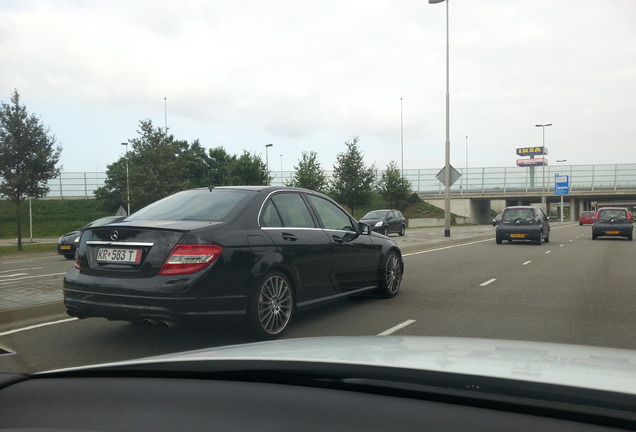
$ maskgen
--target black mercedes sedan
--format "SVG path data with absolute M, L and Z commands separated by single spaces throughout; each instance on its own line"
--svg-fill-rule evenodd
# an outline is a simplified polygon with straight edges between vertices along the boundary
M 245 320 L 252 335 L 260 339 L 273 339 L 282 334 L 297 309 L 350 295 L 371 292 L 383 297 L 394 297 L 399 290 L 404 266 L 400 250 L 393 240 L 371 231 L 368 225 L 358 222 L 333 200 L 317 192 L 297 188 L 245 186 L 241 187 L 214 187 L 182 191 L 151 204 L 119 222 L 85 229 L 80 237 L 76 264 L 64 277 L 64 302 L 69 315 L 80 318 L 95 317 L 167 326 L 236 318 Z

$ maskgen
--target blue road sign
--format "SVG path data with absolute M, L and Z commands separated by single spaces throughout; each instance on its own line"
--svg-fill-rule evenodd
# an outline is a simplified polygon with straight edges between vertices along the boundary
M 569 192 L 569 176 L 565 175 L 563 175 L 555 174 L 555 195 L 567 195 Z

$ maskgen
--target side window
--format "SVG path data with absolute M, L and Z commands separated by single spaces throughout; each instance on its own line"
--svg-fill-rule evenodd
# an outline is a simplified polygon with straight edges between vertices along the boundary
M 282 221 L 272 201 L 268 201 L 265 206 L 261 215 L 261 225 L 265 227 L 282 227 L 283 225 Z
M 320 197 L 312 195 L 307 195 L 309 200 L 316 210 L 321 221 L 326 229 L 342 230 L 351 231 L 355 231 L 351 220 L 347 214 L 331 202 Z
M 272 196 L 271 200 L 280 218 L 281 224 L 277 226 L 304 228 L 314 228 L 316 227 L 307 206 L 300 195 L 296 193 L 280 193 Z

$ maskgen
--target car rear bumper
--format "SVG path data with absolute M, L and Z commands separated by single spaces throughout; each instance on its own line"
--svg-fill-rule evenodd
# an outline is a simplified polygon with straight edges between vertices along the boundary
M 207 323 L 215 321 L 226 321 L 234 318 L 239 319 L 244 317 L 246 313 L 246 308 L 236 308 L 240 302 L 223 299 L 175 298 L 127 297 L 115 295 L 93 294 L 64 288 L 64 304 L 69 315 L 80 319 L 95 317 L 104 318 L 114 321 L 124 321 L 140 323 L 164 324 L 166 326 Z
M 167 283 L 161 284 L 142 279 L 134 281 L 135 287 L 115 285 L 115 280 L 109 286 L 97 277 L 82 275 L 72 268 L 64 279 L 63 296 L 68 315 L 79 318 L 100 317 L 115 321 L 144 322 L 163 322 L 169 325 L 205 323 L 219 319 L 225 320 L 244 317 L 246 313 L 248 298 L 244 290 L 225 289 L 191 289 L 191 282 L 185 278 L 180 282 L 170 279 Z M 132 282 L 127 280 L 127 285 Z
M 496 235 L 499 239 L 506 240 L 517 241 L 521 241 L 528 240 L 535 241 L 539 239 L 541 235 L 541 230 L 536 229 L 507 229 L 496 229 Z
M 592 231 L 593 235 L 598 236 L 608 236 L 629 237 L 632 235 L 633 229 L 633 225 L 629 224 L 599 224 L 597 223 L 592 226 Z

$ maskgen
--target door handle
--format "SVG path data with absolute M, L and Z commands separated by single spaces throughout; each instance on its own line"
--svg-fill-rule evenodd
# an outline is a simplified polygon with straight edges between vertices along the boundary
M 339 237 L 335 235 L 332 235 L 332 239 L 333 239 L 335 243 L 339 244 L 343 244 L 344 242 L 343 238 Z
M 288 241 L 296 241 L 297 239 L 298 238 L 294 235 L 290 233 L 285 233 L 284 231 L 281 235 L 282 239 Z

